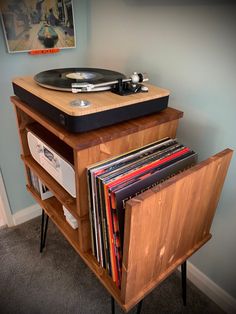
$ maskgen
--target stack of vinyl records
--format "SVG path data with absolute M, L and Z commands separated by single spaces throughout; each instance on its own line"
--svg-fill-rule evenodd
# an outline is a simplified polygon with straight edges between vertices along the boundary
M 129 199 L 173 176 L 196 164 L 197 160 L 197 154 L 189 148 L 179 143 L 176 139 L 165 138 L 163 139 L 111 159 L 95 164 L 87 168 L 90 219 L 91 223 L 92 245 L 93 254 L 102 267 L 106 269 L 118 287 L 120 288 L 122 272 L 122 261 L 124 234 L 125 203 Z

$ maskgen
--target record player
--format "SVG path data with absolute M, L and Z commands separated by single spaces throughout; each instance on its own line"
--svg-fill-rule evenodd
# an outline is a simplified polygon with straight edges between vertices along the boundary
M 136 118 L 161 111 L 168 106 L 169 91 L 165 89 L 159 88 L 146 83 L 147 79 L 146 75 L 141 73 L 135 73 L 128 78 L 121 73 L 109 70 L 89 68 L 66 68 L 64 69 L 58 69 L 41 72 L 33 77 L 18 77 L 13 80 L 13 87 L 15 95 L 36 110 L 45 116 L 63 127 L 70 132 L 85 132 L 124 121 Z

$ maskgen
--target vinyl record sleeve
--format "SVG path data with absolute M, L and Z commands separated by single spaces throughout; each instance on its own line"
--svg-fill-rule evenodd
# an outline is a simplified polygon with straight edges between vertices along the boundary
M 101 265 L 107 269 L 110 274 L 111 267 L 110 260 L 108 252 L 110 247 L 108 239 L 107 240 L 108 229 L 106 221 L 106 214 L 103 209 L 104 203 L 102 206 L 100 200 L 101 194 L 96 186 L 96 177 L 108 173 L 117 168 L 121 168 L 121 160 L 132 162 L 134 158 L 140 158 L 140 155 L 153 153 L 153 151 L 166 148 L 168 146 L 172 145 L 177 142 L 172 139 L 166 138 L 155 142 L 148 145 L 143 148 L 134 150 L 123 155 L 114 158 L 107 162 L 99 163 L 94 166 L 88 168 L 88 179 L 89 203 L 89 207 L 91 226 L 91 231 L 93 239 L 94 244 L 93 249 L 94 254 Z
M 92 247 L 93 255 L 97 257 L 98 262 L 104 260 L 107 269 L 110 274 L 111 270 L 111 267 L 109 259 L 109 243 L 107 237 L 107 231 L 106 214 L 102 211 L 99 199 L 100 195 L 95 187 L 96 183 L 95 181 L 95 177 L 102 174 L 112 168 L 108 167 L 119 167 L 121 160 L 126 161 L 131 159 L 145 152 L 147 153 L 163 145 L 170 145 L 174 140 L 167 137 L 131 151 L 122 155 L 117 156 L 112 158 L 108 160 L 99 162 L 87 168 L 88 199 L 89 203 L 89 212 L 91 227 Z
M 111 190 L 110 194 L 113 210 L 115 210 L 118 217 L 119 223 L 119 229 L 121 248 L 123 248 L 124 224 L 125 206 L 125 202 L 129 199 L 154 186 L 160 183 L 164 180 L 166 180 L 171 176 L 173 176 L 197 163 L 197 154 L 191 151 L 187 153 L 160 166 L 159 166 L 133 178 L 123 184 L 116 186 Z
M 110 182 L 107 183 L 107 185 L 109 189 L 133 177 L 144 172 L 154 168 L 171 160 L 185 154 L 191 150 L 187 147 L 182 147 L 181 149 L 177 149 L 177 151 L 173 151 L 172 153 L 167 156 L 160 159 L 154 161 L 148 164 L 143 165 L 141 168 L 137 168 L 133 171 L 127 173 L 123 175 L 118 177 L 114 180 Z
M 120 248 L 116 247 L 116 243 L 120 241 L 120 237 L 118 231 L 116 233 L 114 220 L 118 219 L 116 215 L 115 211 L 112 210 L 110 195 L 110 189 L 116 185 L 128 179 L 136 174 L 140 173 L 153 167 L 166 162 L 190 151 L 189 148 L 183 147 L 182 149 L 170 155 L 159 160 L 154 161 L 150 164 L 146 164 L 140 168 L 136 168 L 135 170 L 118 177 L 117 179 L 110 182 L 105 180 L 101 180 L 100 176 L 98 179 L 102 182 L 98 185 L 101 190 L 101 194 L 104 199 L 102 202 L 105 207 L 108 227 L 108 232 L 110 247 L 110 254 L 112 271 L 113 279 L 116 283 L 119 288 L 121 277 L 121 263 L 120 265 L 121 259 L 121 255 Z
M 106 268 L 119 288 L 121 279 L 121 265 L 123 238 L 119 233 L 121 222 L 118 212 L 114 210 L 114 205 L 112 202 L 111 194 L 112 190 L 128 181 L 141 173 L 151 165 L 151 170 L 157 163 L 161 163 L 169 158 L 173 158 L 185 152 L 187 148 L 180 144 L 174 139 L 165 138 L 165 139 L 149 144 L 144 147 L 136 149 L 132 151 L 103 162 L 99 162 L 87 168 L 88 182 L 88 188 L 90 203 L 90 212 L 91 220 L 94 226 L 91 231 L 94 238 L 95 245 L 97 252 L 96 256 L 101 265 Z
M 89 215 L 90 223 L 91 235 L 91 239 L 92 253 L 96 258 L 97 256 L 97 247 L 95 239 L 96 239 L 95 224 L 93 210 L 92 194 L 91 181 L 91 177 L 89 174 L 89 172 L 87 172 L 87 179 L 88 197 Z
M 161 147 L 159 151 L 159 149 L 155 150 L 152 151 L 147 154 L 145 153 L 140 155 L 140 156 L 123 163 L 118 164 L 118 166 L 107 171 L 106 171 L 98 177 L 103 180 L 107 183 L 117 179 L 117 178 L 127 174 L 147 164 L 149 164 L 154 161 L 156 161 L 165 157 L 172 154 L 172 153 L 182 149 L 183 147 L 184 146 L 174 141 L 172 144 L 171 142 L 169 146 L 167 146 Z
M 158 146 L 164 143 L 168 143 L 169 141 L 173 141 L 176 139 L 172 139 L 168 137 L 166 137 L 161 139 L 146 145 L 135 149 L 124 153 L 114 157 L 104 160 L 98 162 L 87 167 L 87 171 L 91 171 L 94 169 L 102 169 L 106 167 L 111 164 L 120 162 L 121 161 L 125 158 L 132 158 L 133 155 L 139 154 L 143 152 L 153 148 L 153 147 Z
M 117 178 L 118 176 L 122 176 L 125 172 L 129 172 L 136 168 L 141 167 L 141 165 L 151 162 L 151 160 L 155 160 L 164 156 L 168 153 L 170 154 L 173 150 L 180 149 L 182 146 L 174 140 L 170 140 L 162 144 L 158 144 L 157 146 L 150 147 L 142 151 L 142 150 L 134 154 L 128 155 L 116 160 L 104 165 L 104 167 L 100 169 L 97 173 L 99 179 L 104 180 L 107 184 L 107 182 Z
M 109 236 L 110 246 L 111 251 L 110 254 L 112 262 L 112 268 L 114 272 L 115 281 L 118 287 L 120 283 L 119 270 L 122 266 L 118 264 L 121 259 L 119 255 L 119 249 L 115 245 L 117 236 L 120 242 L 120 238 L 119 233 L 115 231 L 113 218 L 116 219 L 116 214 L 114 210 L 112 210 L 111 200 L 110 196 L 110 192 L 111 188 L 123 182 L 128 179 L 132 178 L 135 175 L 142 173 L 146 170 L 152 169 L 154 167 L 169 161 L 182 155 L 190 151 L 190 149 L 186 147 L 174 153 L 169 156 L 164 158 L 160 160 L 155 161 L 142 167 L 128 173 L 122 176 L 111 182 L 107 183 L 103 182 L 101 186 L 103 189 L 102 193 L 104 196 L 105 202 L 106 212 L 108 223 Z

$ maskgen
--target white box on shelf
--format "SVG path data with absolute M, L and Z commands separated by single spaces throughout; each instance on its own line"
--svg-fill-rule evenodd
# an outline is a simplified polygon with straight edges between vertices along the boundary
M 63 208 L 63 209 L 66 220 L 70 225 L 73 229 L 77 229 L 78 227 L 78 222 L 74 217 L 68 210 L 64 205 Z

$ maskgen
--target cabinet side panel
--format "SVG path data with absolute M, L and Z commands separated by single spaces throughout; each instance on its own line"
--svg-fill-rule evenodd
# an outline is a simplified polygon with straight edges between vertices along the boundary
M 14 105 L 16 116 L 18 128 L 19 136 L 22 152 L 23 155 L 26 156 L 30 154 L 28 145 L 27 136 L 27 132 L 25 129 L 26 125 L 33 121 L 32 120 L 32 119 L 23 112 L 20 110 L 15 106 Z
M 78 229 L 79 235 L 79 242 L 80 248 L 82 252 L 86 252 L 90 250 L 91 248 L 91 240 L 90 223 L 89 218 L 85 219 L 80 220 L 79 227 L 79 231 Z
M 151 190 L 147 191 L 126 203 L 126 215 L 122 281 L 121 294 L 122 299 L 128 309 L 133 306 L 165 278 L 177 267 L 212 237 L 209 232 L 219 198 L 232 154 L 231 150 L 227 149 L 192 168 L 176 176 Z
M 22 156 L 26 156 L 30 154 L 27 138 L 27 133 L 25 127 L 28 123 L 32 122 L 32 119 L 23 112 L 15 105 L 14 107 L 16 115 L 16 119 L 18 128 L 19 139 L 21 147 L 21 152 Z M 25 173 L 27 184 L 29 185 L 31 184 L 30 173 L 30 169 L 25 168 Z

